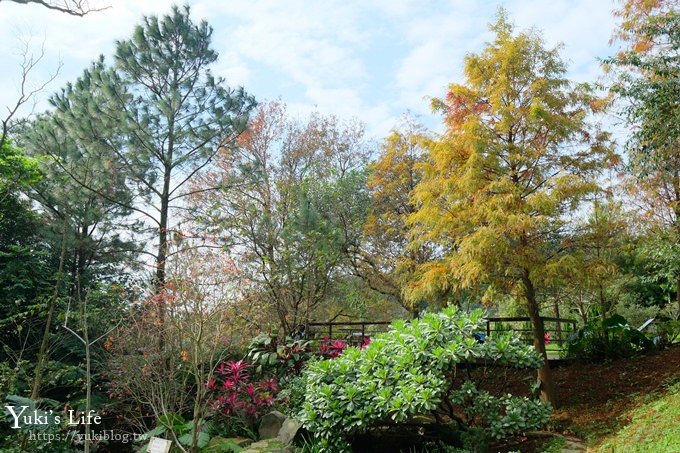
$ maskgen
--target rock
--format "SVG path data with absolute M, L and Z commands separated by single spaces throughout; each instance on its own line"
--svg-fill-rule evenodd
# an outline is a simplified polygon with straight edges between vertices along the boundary
M 246 438 L 240 437 L 226 438 L 218 436 L 212 438 L 209 443 L 210 448 L 211 447 L 226 446 L 230 446 L 234 444 L 242 448 L 247 446 L 251 444 L 253 440 Z
M 302 426 L 300 422 L 296 420 L 291 418 L 287 418 L 283 423 L 278 433 L 278 437 L 280 438 L 284 445 L 288 445 L 292 443 L 297 433 Z
M 261 440 L 270 439 L 276 438 L 283 424 L 287 417 L 283 414 L 277 411 L 272 411 L 262 417 L 259 427 L 259 437 Z
M 242 450 L 241 453 L 279 453 L 284 452 L 283 445 L 280 440 L 276 439 L 269 439 L 256 442 L 249 445 L 247 450 Z

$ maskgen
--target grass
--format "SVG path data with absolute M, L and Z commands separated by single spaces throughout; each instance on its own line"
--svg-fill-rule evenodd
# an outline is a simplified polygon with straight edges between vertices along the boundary
M 657 453 L 680 452 L 680 403 L 680 382 L 668 386 L 666 393 L 659 397 L 647 396 L 646 401 L 642 401 L 628 414 L 631 420 L 629 424 L 614 434 L 600 440 L 592 451 L 604 453 L 614 452 L 619 453 Z
M 545 449 L 543 453 L 560 453 L 567 445 L 566 439 L 559 437 L 555 437 L 550 443 L 544 447 Z

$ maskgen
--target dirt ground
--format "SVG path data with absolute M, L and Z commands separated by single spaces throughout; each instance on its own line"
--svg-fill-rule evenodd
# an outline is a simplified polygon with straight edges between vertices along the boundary
M 568 363 L 553 367 L 553 373 L 560 405 L 553 413 L 548 431 L 572 438 L 598 437 L 615 432 L 630 421 L 625 414 L 636 404 L 636 400 L 645 395 L 663 391 L 665 386 L 680 379 L 680 344 L 665 350 L 653 352 L 643 356 L 597 364 Z M 493 445 L 493 451 L 521 451 L 526 453 L 543 451 L 542 447 L 551 440 L 548 433 L 536 433 L 532 435 L 512 439 L 506 446 Z

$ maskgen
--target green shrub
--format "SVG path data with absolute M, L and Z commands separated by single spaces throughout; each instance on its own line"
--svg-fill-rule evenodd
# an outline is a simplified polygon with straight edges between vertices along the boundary
M 308 341 L 296 340 L 289 337 L 281 339 L 274 333 L 259 335 L 252 340 L 248 348 L 247 358 L 255 367 L 255 372 L 269 374 L 274 373 L 280 379 L 290 375 L 298 375 L 311 354 Z
M 474 382 L 465 379 L 460 386 L 460 365 L 472 366 L 493 364 L 532 369 L 540 367 L 543 359 L 532 348 L 522 343 L 517 335 L 510 333 L 496 335 L 481 343 L 473 335 L 484 330 L 484 314 L 480 309 L 466 315 L 453 306 L 438 313 L 426 313 L 419 320 L 394 322 L 388 332 L 377 335 L 365 349 L 347 348 L 337 359 L 311 361 L 303 372 L 307 380 L 306 399 L 300 417 L 304 427 L 311 432 L 325 451 L 348 451 L 353 436 L 383 425 L 405 423 L 417 416 L 429 415 L 439 423 L 449 423 L 464 432 L 460 437 L 476 444 L 490 437 L 498 439 L 530 429 L 535 429 L 546 423 L 550 408 L 537 401 L 510 395 L 497 396 L 477 388 Z
M 651 318 L 657 317 L 660 308 L 656 305 L 646 306 L 630 301 L 622 300 L 615 306 L 615 313 L 621 315 L 631 326 L 636 328 L 642 325 L 646 321 Z
M 580 360 L 588 362 L 596 362 L 611 359 L 630 357 L 648 350 L 653 347 L 653 342 L 646 337 L 643 333 L 631 327 L 626 319 L 620 315 L 615 315 L 602 321 L 590 323 L 576 333 L 569 342 L 568 356 Z
M 298 413 L 303 407 L 305 399 L 306 389 L 306 378 L 304 374 L 301 375 L 290 377 L 281 383 L 281 390 L 278 396 L 281 411 L 285 413 L 292 414 Z

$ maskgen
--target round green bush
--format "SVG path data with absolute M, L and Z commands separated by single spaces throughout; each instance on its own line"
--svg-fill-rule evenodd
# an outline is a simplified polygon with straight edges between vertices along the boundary
M 508 395 L 496 396 L 478 388 L 473 381 L 466 381 L 454 387 L 457 368 L 461 365 L 496 365 L 535 369 L 541 366 L 542 358 L 533 348 L 522 343 L 517 335 L 507 332 L 480 342 L 473 336 L 485 329 L 484 313 L 480 310 L 467 314 L 452 306 L 437 313 L 425 313 L 420 319 L 394 322 L 388 332 L 377 335 L 364 349 L 348 348 L 336 359 L 313 361 L 304 369 L 307 386 L 303 409 L 299 415 L 304 427 L 313 434 L 322 451 L 349 451 L 353 435 L 382 426 L 404 423 L 416 416 L 427 415 L 441 423 L 456 424 L 461 430 L 479 442 L 480 435 L 497 439 L 539 427 L 547 421 L 550 407 L 537 401 Z

